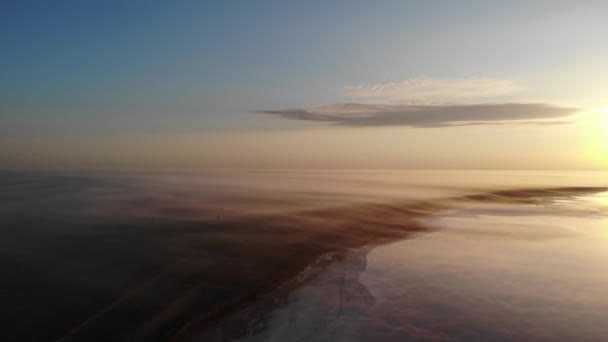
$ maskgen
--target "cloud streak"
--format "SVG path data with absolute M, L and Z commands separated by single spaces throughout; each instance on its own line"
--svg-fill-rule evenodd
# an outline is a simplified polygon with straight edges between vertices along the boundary
M 346 95 L 359 99 L 413 104 L 417 103 L 420 104 L 429 103 L 463 101 L 500 96 L 512 93 L 519 90 L 519 86 L 513 81 L 509 80 L 485 78 L 441 79 L 427 78 L 417 78 L 398 82 L 372 84 L 344 87 L 343 91 Z
M 539 125 L 571 123 L 567 118 L 577 113 L 580 109 L 574 108 L 560 107 L 548 104 L 516 103 L 486 104 L 417 105 L 406 104 L 400 105 L 354 103 L 345 103 L 314 107 L 274 110 L 263 110 L 254 112 L 267 114 L 282 118 L 303 121 L 324 122 L 332 125 L 354 127 L 403 126 L 425 128 L 484 125 L 517 124 L 528 124 Z

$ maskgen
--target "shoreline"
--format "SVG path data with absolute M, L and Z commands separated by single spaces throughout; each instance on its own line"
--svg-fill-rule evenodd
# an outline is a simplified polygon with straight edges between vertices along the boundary
M 406 205 L 374 205 L 366 210 L 380 214 L 384 210 L 390 211 L 395 210 L 405 217 L 408 224 L 399 229 L 384 220 L 384 230 L 378 235 L 370 234 L 368 230 L 354 232 L 350 234 L 359 234 L 365 232 L 369 235 L 362 234 L 351 240 L 346 239 L 338 250 L 331 250 L 325 253 L 332 253 L 336 256 L 322 268 L 317 274 L 336 261 L 343 260 L 347 252 L 357 248 L 363 248 L 377 246 L 409 238 L 416 234 L 430 231 L 417 221 L 426 216 L 441 211 L 456 208 L 467 202 L 512 203 L 539 203 L 550 198 L 564 197 L 608 191 L 606 187 L 559 187 L 555 188 L 535 188 L 498 190 L 484 193 L 467 195 L 443 199 L 444 200 L 412 202 Z M 263 289 L 247 295 L 232 305 L 227 306 L 223 311 L 191 321 L 185 325 L 173 336 L 172 341 L 188 340 L 199 332 L 209 329 L 215 324 L 221 324 L 222 318 L 245 308 L 262 297 L 292 281 L 315 261 L 313 259 L 297 272 L 280 277 Z M 376 227 L 383 224 L 359 218 L 354 220 Z M 290 292 L 305 283 L 301 282 L 290 288 Z M 323 217 L 323 213 L 316 213 Z M 408 226 L 407 230 L 402 228 Z
M 271 214 L 250 214 L 221 220 L 211 215 L 193 219 L 176 210 L 171 217 L 146 216 L 127 221 L 95 223 L 85 235 L 59 239 L 56 246 L 67 258 L 55 261 L 59 270 L 80 276 L 83 281 L 123 282 L 109 291 L 101 292 L 95 288 L 61 299 L 68 309 L 52 323 L 42 324 L 35 334 L 47 340 L 68 341 L 84 340 L 177 341 L 186 340 L 203 332 L 235 312 L 245 308 L 294 279 L 322 256 L 331 253 L 332 259 L 322 260 L 318 266 L 322 270 L 355 248 L 380 245 L 432 231 L 422 223 L 424 218 L 441 211 L 459 207 L 467 203 L 540 203 L 547 198 L 608 191 L 605 187 L 547 187 L 533 188 L 502 189 L 428 200 L 410 200 L 363 204 Z M 46 292 L 67 291 L 64 284 L 46 283 Z M 83 226 L 76 221 L 69 229 L 80 232 Z M 307 281 L 288 284 L 294 290 Z M 83 300 L 94 300 L 84 307 L 79 303 Z M 73 287 L 80 290 L 84 284 L 77 283 Z M 50 313 L 57 311 L 50 306 L 45 309 Z M 74 261 L 72 255 L 85 257 Z

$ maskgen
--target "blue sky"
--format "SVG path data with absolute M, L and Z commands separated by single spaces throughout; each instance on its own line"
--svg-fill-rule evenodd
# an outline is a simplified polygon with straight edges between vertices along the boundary
M 606 31 L 600 26 L 608 13 L 600 2 L 572 6 L 572 2 L 438 1 L 308 1 L 304 2 L 284 1 L 227 2 L 221 1 L 3 1 L 0 13 L 0 31 L 2 75 L 0 82 L 3 121 L 18 126 L 20 133 L 45 133 L 44 125 L 52 133 L 91 133 L 226 128 L 254 124 L 248 112 L 252 110 L 329 103 L 346 99 L 340 91 L 343 86 L 391 81 L 420 77 L 490 77 L 507 78 L 574 58 L 583 49 L 606 49 L 597 45 Z
M 600 101 L 606 88 L 599 89 L 594 76 L 607 70 L 608 5 L 603 1 L 171 1 L 131 0 L 26 1 L 2 1 L 0 6 L 0 133 L 5 137 L 92 137 L 199 132 L 226 132 L 288 130 L 320 124 L 274 117 L 254 112 L 289 108 L 304 109 L 350 102 L 385 101 L 376 94 L 347 91 L 352 88 L 394 85 L 389 92 L 404 91 L 420 95 L 420 86 L 412 90 L 408 82 L 431 84 L 435 88 L 442 87 L 435 102 L 452 101 L 455 90 L 445 88 L 479 89 L 482 83 L 468 84 L 474 79 L 515 84 L 511 92 L 496 92 L 476 102 L 529 102 L 580 108 L 604 107 Z M 393 97 L 387 104 L 401 103 Z

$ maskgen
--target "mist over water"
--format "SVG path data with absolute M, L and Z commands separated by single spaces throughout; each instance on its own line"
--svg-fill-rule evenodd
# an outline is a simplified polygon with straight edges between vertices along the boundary
M 516 204 L 470 203 L 465 207 L 431 215 L 425 222 L 435 230 L 402 241 L 382 246 L 353 249 L 346 258 L 331 265 L 308 284 L 290 293 L 276 293 L 258 302 L 257 309 L 266 308 L 266 316 L 251 308 L 236 313 L 216 328 L 213 334 L 201 335 L 196 341 L 229 336 L 239 322 L 247 322 L 248 329 L 241 333 L 239 341 L 521 341 L 603 341 L 608 339 L 608 275 L 604 272 L 608 249 L 608 192 L 596 195 L 571 197 L 567 199 L 552 199 L 541 204 Z
M 312 275 L 346 264 L 347 277 L 358 281 L 346 287 L 361 304 L 357 317 L 391 312 L 383 301 L 415 306 L 432 304 L 396 300 L 405 296 L 400 290 L 388 291 L 388 285 L 373 285 L 383 279 L 397 285 L 423 277 L 413 287 L 432 279 L 435 284 L 446 284 L 466 276 L 471 269 L 460 269 L 453 265 L 444 265 L 450 272 L 425 275 L 438 265 L 425 263 L 413 254 L 402 255 L 388 250 L 436 253 L 435 258 L 443 257 L 471 266 L 484 259 L 486 271 L 501 263 L 500 253 L 522 255 L 509 241 L 546 244 L 559 242 L 559 247 L 542 249 L 544 254 L 529 257 L 552 260 L 554 251 L 584 259 L 574 266 L 598 269 L 601 249 L 588 248 L 596 240 L 580 237 L 588 224 L 598 231 L 605 225 L 595 218 L 603 212 L 589 203 L 604 203 L 605 196 L 585 202 L 574 194 L 584 188 L 575 189 L 541 214 L 532 206 L 493 205 L 497 198 L 524 201 L 545 193 L 496 193 L 512 189 L 606 186 L 607 176 L 598 172 L 434 171 L 339 170 L 331 171 L 262 170 L 240 171 L 217 171 L 116 173 L 0 172 L 0 223 L 2 238 L 0 261 L 3 271 L 2 302 L 12 310 L 4 310 L 0 338 L 18 341 L 43 340 L 157 340 L 197 338 L 215 330 L 213 338 L 222 340 L 224 335 L 215 333 L 243 308 L 259 308 L 257 318 L 268 316 L 274 306 L 255 304 L 268 293 L 280 296 L 301 288 L 317 276 L 304 277 L 300 283 L 292 280 L 313 264 Z M 367 259 L 350 259 L 351 252 L 408 237 L 412 239 L 372 250 Z M 470 251 L 469 237 L 484 236 L 484 240 L 474 240 L 481 252 L 457 259 L 450 259 L 459 251 Z M 435 289 L 450 297 L 444 288 L 425 287 L 419 298 L 436 298 Z M 549 272 L 559 282 L 564 276 L 543 263 L 535 271 Z M 492 205 L 463 209 L 460 201 L 488 202 Z M 250 333 L 231 324 L 233 333 L 242 337 Z M 481 200 L 465 197 L 471 194 L 494 194 Z M 593 298 L 605 298 L 605 293 L 584 290 Z M 531 220 L 542 220 L 542 229 L 530 225 Z M 590 256 L 590 250 L 598 252 L 593 262 L 581 256 Z M 403 321 L 408 315 L 387 318 Z M 462 307 L 476 308 L 470 303 L 462 302 Z M 394 271 L 396 279 L 383 276 Z M 396 265 L 393 260 L 410 260 Z

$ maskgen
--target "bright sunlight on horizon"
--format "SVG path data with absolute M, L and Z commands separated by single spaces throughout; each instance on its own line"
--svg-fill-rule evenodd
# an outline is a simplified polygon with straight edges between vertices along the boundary
M 426 5 L 407 1 L 355 2 L 345 6 L 331 2 L 312 5 L 273 2 L 235 6 L 211 2 L 186 0 L 175 6 L 163 2 L 112 1 L 89 4 L 72 2 L 32 5 L 11 1 L 2 4 L 0 40 L 4 43 L 0 122 L 0 169 L 78 169 L 257 168 L 458 169 L 608 169 L 606 127 L 608 106 L 603 76 L 608 72 L 608 45 L 602 43 L 608 35 L 608 7 L 603 2 L 585 1 L 575 4 L 567 1 L 438 3 Z

